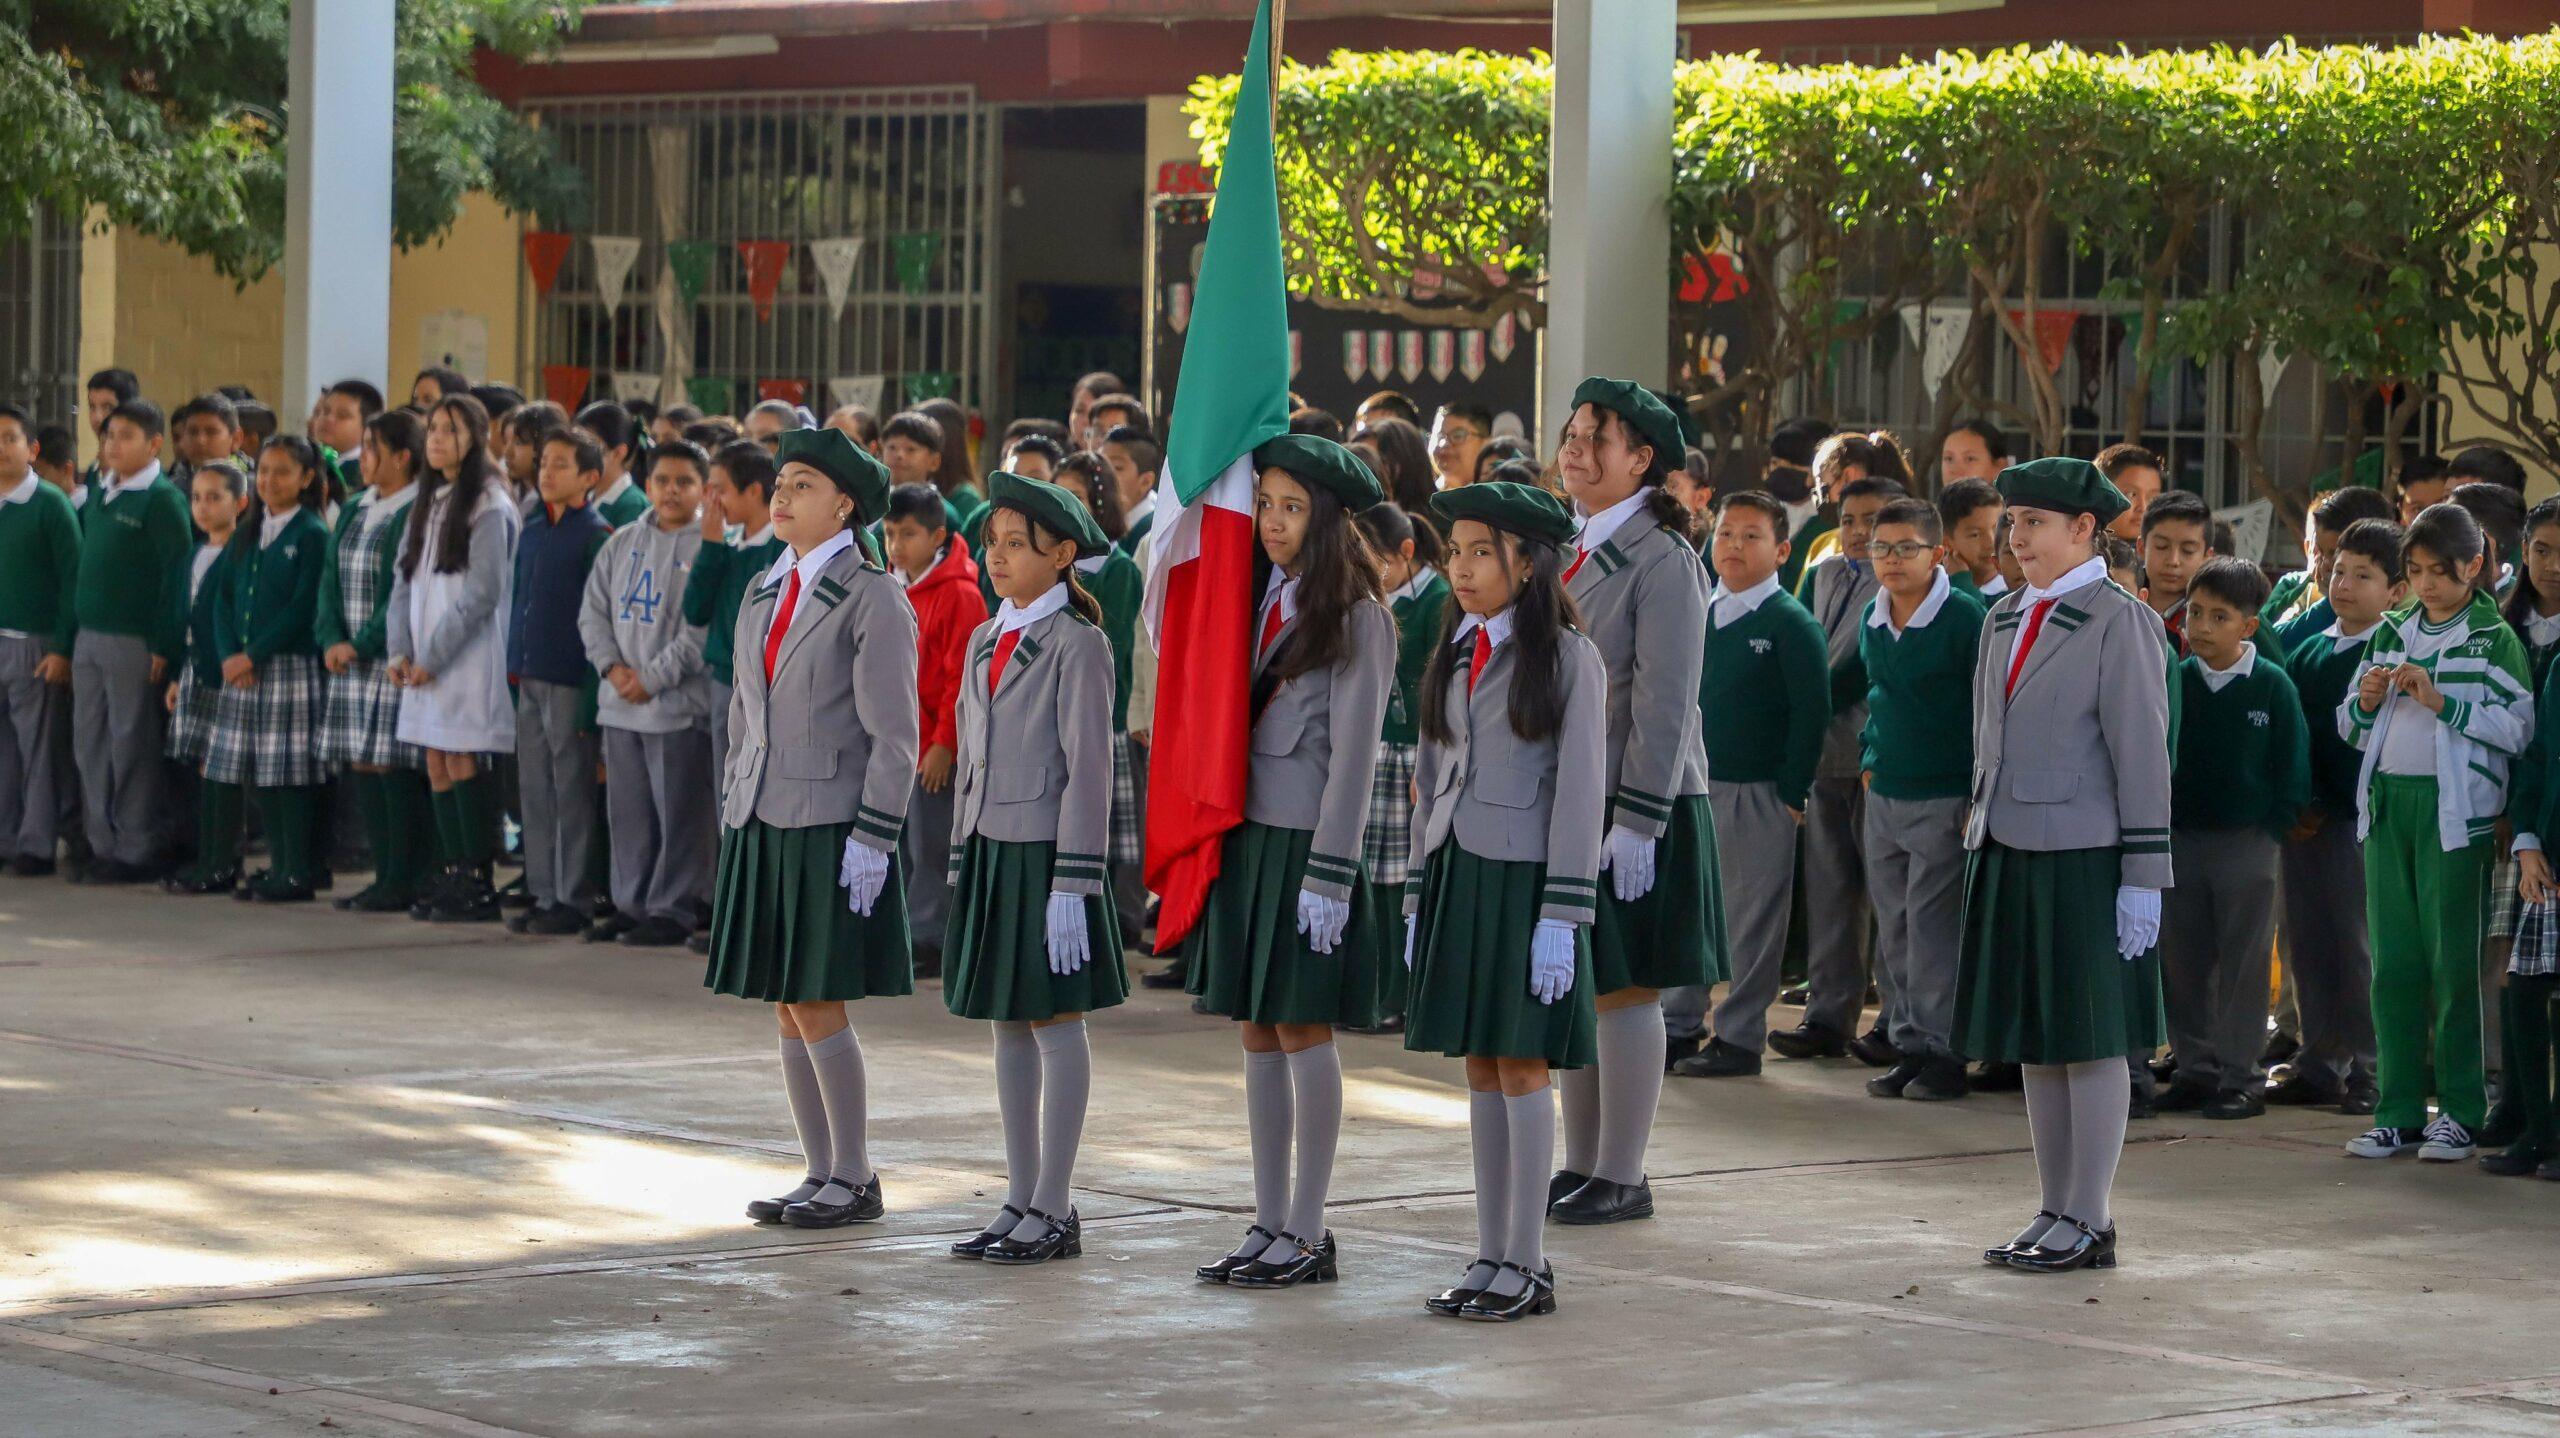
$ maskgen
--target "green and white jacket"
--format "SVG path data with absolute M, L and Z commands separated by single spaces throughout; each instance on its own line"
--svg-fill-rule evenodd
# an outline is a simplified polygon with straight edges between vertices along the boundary
M 2461 618 L 2465 637 L 2420 662 L 2447 700 L 2435 726 L 2434 747 L 2440 845 L 2449 853 L 2489 837 L 2505 809 L 2514 759 L 2525 751 L 2535 731 L 2529 660 L 2521 638 L 2501 619 L 2491 594 L 2478 590 Z M 2388 702 L 2368 713 L 2351 685 L 2340 704 L 2336 720 L 2341 737 L 2364 751 L 2357 782 L 2357 836 L 2360 843 L 2370 834 L 2373 782 L 2386 735 L 2398 710 Z M 2414 601 L 2388 615 L 2375 631 L 2367 652 L 2367 666 L 2395 667 L 2405 662 L 2424 610 Z

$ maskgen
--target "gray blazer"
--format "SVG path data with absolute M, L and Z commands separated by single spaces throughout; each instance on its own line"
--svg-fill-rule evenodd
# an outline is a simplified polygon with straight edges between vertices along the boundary
M 849 822 L 858 841 L 894 855 L 915 781 L 919 739 L 918 642 L 914 613 L 894 580 L 864 558 L 858 545 L 837 554 L 798 598 L 768 687 L 763 662 L 767 629 L 787 582 L 758 576 L 734 628 L 735 678 L 729 717 L 730 751 L 722 782 L 722 821 L 741 828 L 752 818 L 783 829 Z
M 1364 599 L 1346 617 L 1345 651 L 1332 665 L 1280 682 L 1255 718 L 1244 816 L 1253 823 L 1314 833 L 1302 887 L 1323 897 L 1347 901 L 1358 873 L 1385 713 L 1396 675 L 1398 634 L 1392 614 L 1382 603 Z M 1256 677 L 1285 652 L 1299 624 L 1292 617 L 1254 663 Z
M 1829 555 L 1814 568 L 1807 589 L 1807 607 L 1825 630 L 1828 666 L 1834 681 L 1834 710 L 1826 729 L 1815 777 L 1828 779 L 1857 778 L 1863 766 L 1863 733 L 1868 711 L 1861 685 L 1853 697 L 1839 694 L 1839 677 L 1844 667 L 1858 664 L 1860 639 L 1870 600 L 1881 588 L 1870 566 L 1863 566 L 1864 573 L 1853 573 L 1846 555 Z
M 2164 890 L 2173 883 L 2170 848 L 2169 654 L 2165 632 L 2147 606 L 2103 578 L 2058 596 L 2012 693 L 2004 693 L 2011 654 L 2027 614 L 2023 589 L 1999 597 L 1988 613 L 1974 681 L 1975 767 L 1964 843 L 1977 850 L 1990 838 L 2010 848 L 2037 852 L 2116 846 L 2123 852 L 2123 884 Z
M 1590 639 L 1569 630 L 1558 645 L 1566 703 L 1560 732 L 1543 741 L 1524 741 L 1509 726 L 1508 702 L 1518 645 L 1509 642 L 1495 650 L 1470 695 L 1458 664 L 1444 696 L 1455 738 L 1444 746 L 1425 737 L 1418 748 L 1415 781 L 1418 796 L 1404 912 L 1415 914 L 1430 855 L 1453 838 L 1470 854 L 1499 862 L 1541 862 L 1547 867 L 1539 917 L 1586 925 L 1594 921 L 1607 792 L 1605 785 L 1608 683 L 1605 664 Z
M 955 870 L 969 836 L 980 835 L 1001 843 L 1053 843 L 1052 889 L 1095 896 L 1106 889 L 1105 858 L 1113 784 L 1112 713 L 1115 683 L 1113 653 L 1101 629 L 1063 609 L 1023 628 L 991 698 L 987 676 L 998 642 L 996 620 L 983 621 L 969 636 L 955 711 L 959 738 L 951 859 Z
M 1706 794 L 1709 786 L 1699 701 L 1710 588 L 1705 567 L 1685 541 L 1647 516 L 1632 517 L 1586 560 L 1568 587 L 1589 637 L 1603 657 L 1608 677 L 1606 785 L 1615 805 L 1609 821 L 1657 839 L 1668 827 L 1673 799 Z

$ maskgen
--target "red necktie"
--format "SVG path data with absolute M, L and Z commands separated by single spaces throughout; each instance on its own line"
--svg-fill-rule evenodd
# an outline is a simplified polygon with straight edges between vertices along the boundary
M 1468 690 L 1471 695 L 1478 678 L 1490 659 L 1493 647 L 1486 630 L 1480 626 L 1476 632 L 1468 674 Z
M 993 696 L 1005 666 L 1018 644 L 1023 631 L 1017 629 L 1006 632 L 999 637 L 990 665 L 989 674 L 989 693 Z
M 2034 603 L 2012 655 L 2004 689 L 2004 699 L 2013 694 L 2026 660 L 2039 635 L 2049 611 L 2056 601 L 2049 598 Z
M 1278 636 L 1283 624 L 1282 606 L 1276 600 L 1271 606 L 1263 626 L 1257 646 L 1257 656 L 1268 651 Z
M 1577 548 L 1577 557 L 1564 573 L 1562 577 L 1562 582 L 1568 583 L 1572 580 L 1589 556 L 1590 551 Z
M 789 582 L 766 637 L 764 651 L 765 678 L 770 686 L 775 670 L 779 651 L 795 614 L 797 598 L 800 592 L 800 574 L 795 564 L 790 573 Z

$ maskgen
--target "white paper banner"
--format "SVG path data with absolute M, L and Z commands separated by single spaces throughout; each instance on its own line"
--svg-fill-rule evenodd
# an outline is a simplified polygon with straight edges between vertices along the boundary
M 831 377 L 828 382 L 828 391 L 832 405 L 837 408 L 853 405 L 879 416 L 885 377 L 878 374 Z
M 2273 504 L 2269 501 L 2263 499 L 2214 511 L 2214 518 L 2230 523 L 2233 529 L 2235 556 L 2253 563 L 2263 560 L 2272 532 Z
M 2290 356 L 2278 353 L 2272 349 L 2259 354 L 2256 359 L 2261 385 L 2262 401 L 2271 406 L 2280 381 L 2290 361 Z
M 817 268 L 830 305 L 831 317 L 840 316 L 847 303 L 853 274 L 864 243 L 861 237 L 836 237 L 808 241 L 813 261 Z
M 1932 404 L 1961 351 L 1973 317 L 1973 307 L 1965 302 L 1943 301 L 1924 306 L 1913 304 L 1902 306 L 1899 312 L 1907 336 L 1920 350 L 1922 384 Z
M 615 372 L 612 376 L 613 391 L 617 401 L 626 404 L 640 402 L 656 406 L 662 389 L 662 375 L 649 372 Z
M 635 264 L 641 245 L 638 237 L 597 235 L 590 240 L 595 271 L 596 288 L 603 308 L 609 317 L 617 308 L 623 297 L 627 280 Z

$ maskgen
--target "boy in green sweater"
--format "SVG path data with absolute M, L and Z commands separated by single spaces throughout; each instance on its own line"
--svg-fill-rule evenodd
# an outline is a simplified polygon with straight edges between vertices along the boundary
M 78 632 L 72 647 L 75 758 L 84 795 L 86 835 L 97 856 L 84 875 L 85 883 L 137 883 L 155 875 L 166 844 L 163 688 L 183 648 L 183 603 L 194 539 L 186 497 L 163 476 L 158 454 L 165 427 L 161 410 L 147 399 L 118 403 L 101 428 L 101 478 L 83 527 L 74 618 Z
M 54 872 L 60 804 L 54 758 L 67 703 L 80 538 L 77 517 L 65 495 L 34 472 L 35 428 L 27 414 L 15 405 L 0 404 L 0 864 L 25 877 Z
M 1972 686 L 1986 606 L 1952 581 L 1940 509 L 1924 499 L 1891 501 L 1879 514 L 1868 552 L 1880 587 L 1863 617 L 1858 651 L 1867 686 L 1862 751 L 1864 864 L 1877 922 L 1877 958 L 1888 999 L 1884 1023 L 1899 1059 L 1866 1085 L 1871 1096 L 1929 1101 L 1962 1098 L 1968 1091 L 1964 1060 L 1950 1046 L 1966 864 L 1963 823 L 1972 770 Z
M 1665 990 L 1663 1002 L 1675 1073 L 1702 1077 L 1757 1075 L 1761 1070 L 1767 1009 L 1776 996 L 1793 893 L 1793 866 L 1799 826 L 1832 711 L 1825 635 L 1811 613 L 1783 589 L 1782 569 L 1789 551 L 1787 509 L 1766 492 L 1745 490 L 1719 503 L 1710 557 L 1719 581 L 1710 598 L 1700 696 L 1733 975 L 1725 998 L 1715 1009 L 1712 1040 L 1698 1048 L 1707 1009 L 1707 990 L 1698 986 Z
M 2188 582 L 2184 602 L 2189 655 L 2179 667 L 2182 704 L 2172 788 L 2172 866 L 2178 882 L 2164 897 L 2160 942 L 2163 998 L 2177 1080 L 2156 1101 L 2162 1111 L 2196 1111 L 2211 1119 L 2243 1119 L 2264 1113 L 2255 1067 L 2265 1043 L 2280 839 L 2297 825 L 2311 797 L 2307 727 L 2297 690 L 2276 658 L 2261 659 L 2253 640 L 2269 587 L 2261 570 L 2246 561 L 2223 556 L 2207 561 Z

